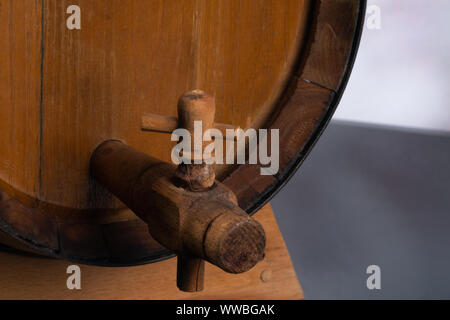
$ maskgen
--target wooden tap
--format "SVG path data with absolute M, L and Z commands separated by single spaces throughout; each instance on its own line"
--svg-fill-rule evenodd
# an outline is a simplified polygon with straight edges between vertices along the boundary
M 178 257 L 177 286 L 184 291 L 195 292 L 203 289 L 204 273 L 204 259 L 230 273 L 241 273 L 249 270 L 264 257 L 265 234 L 260 224 L 239 208 L 236 197 L 231 190 L 216 180 L 213 167 L 205 163 L 202 157 L 204 145 L 193 147 L 189 157 L 203 160 L 188 164 L 184 163 L 177 166 L 157 160 L 119 141 L 111 140 L 103 143 L 94 151 L 91 161 L 91 175 L 105 186 L 148 224 L 149 231 L 156 240 L 169 249 L 177 253 Z M 178 106 L 179 118 L 176 120 L 180 127 L 194 134 L 194 121 L 202 121 L 202 134 L 214 126 L 215 105 L 213 97 L 200 90 L 195 90 L 185 94 L 180 98 Z

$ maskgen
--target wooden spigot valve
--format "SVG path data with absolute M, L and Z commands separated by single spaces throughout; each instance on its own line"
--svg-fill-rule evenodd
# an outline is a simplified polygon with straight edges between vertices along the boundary
M 213 167 L 202 160 L 195 163 L 182 163 L 177 167 L 153 158 L 136 150 L 122 142 L 115 140 L 103 142 L 94 152 L 91 159 L 91 175 L 120 199 L 147 224 L 153 238 L 178 255 L 177 284 L 180 290 L 191 292 L 203 290 L 205 260 L 231 273 L 241 273 L 249 270 L 264 257 L 265 234 L 260 224 L 239 208 L 236 197 L 231 190 L 216 180 Z M 177 126 L 183 128 L 194 134 L 194 121 L 202 121 L 202 134 L 214 126 L 215 107 L 214 98 L 199 89 L 185 94 L 179 99 Z M 203 146 L 193 146 L 189 155 L 181 155 L 195 160 L 203 154 Z M 161 128 L 160 132 L 166 131 Z

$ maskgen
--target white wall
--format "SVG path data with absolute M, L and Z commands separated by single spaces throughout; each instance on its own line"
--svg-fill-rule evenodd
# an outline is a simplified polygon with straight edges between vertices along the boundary
M 370 30 L 365 27 L 359 53 L 349 85 L 336 114 L 335 119 L 432 130 L 450 131 L 450 0 L 369 0 L 367 4 L 380 6 L 381 12 L 381 30 Z

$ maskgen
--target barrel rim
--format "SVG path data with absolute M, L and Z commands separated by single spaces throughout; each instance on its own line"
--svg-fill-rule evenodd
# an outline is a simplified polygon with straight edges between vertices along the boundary
M 356 25 L 354 39 L 348 59 L 348 64 L 344 74 L 338 87 L 328 105 L 326 113 L 324 114 L 315 131 L 311 136 L 302 150 L 298 152 L 291 165 L 287 168 L 283 174 L 283 178 L 279 180 L 258 201 L 249 206 L 246 210 L 250 215 L 254 214 L 270 201 L 289 181 L 294 175 L 309 155 L 311 151 L 329 124 L 341 100 L 351 75 L 356 59 L 361 41 L 365 18 L 367 4 L 367 0 L 360 0 L 360 5 L 358 11 L 358 17 Z

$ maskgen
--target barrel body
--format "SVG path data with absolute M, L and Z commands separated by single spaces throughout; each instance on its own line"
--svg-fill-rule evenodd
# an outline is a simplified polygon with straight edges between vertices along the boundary
M 216 165 L 217 178 L 235 193 L 240 207 L 252 214 L 268 201 L 299 167 L 332 116 L 344 89 L 355 58 L 365 13 L 365 1 L 355 0 L 248 0 L 240 1 L 218 0 L 79 0 L 81 30 L 68 28 L 70 0 L 11 1 L 0 0 L 0 157 L 0 242 L 10 246 L 46 255 L 97 265 L 130 265 L 152 262 L 172 255 L 148 234 L 148 228 L 127 207 L 91 178 L 89 171 L 90 156 L 97 146 L 107 139 L 120 140 L 158 160 L 170 162 L 174 143 L 166 133 L 141 131 L 141 119 L 146 112 L 177 117 L 177 98 L 186 91 L 200 87 L 216 98 L 216 122 L 242 128 L 279 129 L 280 143 L 279 171 L 274 175 L 260 175 L 261 164 Z

